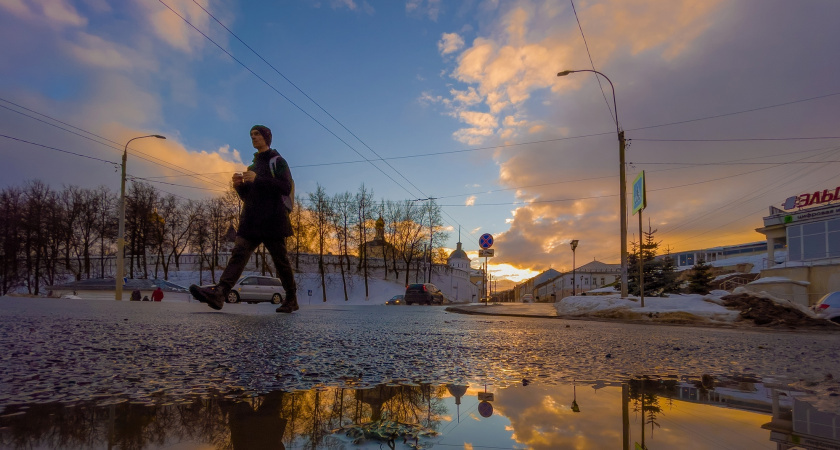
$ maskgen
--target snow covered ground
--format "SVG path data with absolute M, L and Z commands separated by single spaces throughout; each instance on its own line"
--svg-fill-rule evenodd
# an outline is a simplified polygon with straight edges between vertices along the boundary
M 643 314 L 684 312 L 716 321 L 735 321 L 739 312 L 728 309 L 721 305 L 722 301 L 720 298 L 730 293 L 726 291 L 715 291 L 710 295 L 688 294 L 673 294 L 668 297 L 648 297 L 644 299 L 645 305 L 643 309 L 638 298 L 634 297 L 623 299 L 618 295 L 598 296 L 580 296 L 568 297 L 555 304 L 558 315 L 569 316 L 585 315 L 600 311 L 613 310 L 625 310 L 635 313 Z
M 405 293 L 405 285 L 401 283 L 370 277 L 368 281 L 367 295 L 363 277 L 354 275 L 346 278 L 347 299 L 345 302 L 344 285 L 341 275 L 331 273 L 326 275 L 326 304 L 382 305 L 393 296 Z M 298 299 L 300 304 L 324 304 L 323 291 L 319 274 L 314 273 L 295 274 L 298 290 Z M 190 284 L 211 284 L 208 274 L 205 270 L 200 282 L 198 272 L 182 272 L 171 273 L 168 281 L 187 288 Z M 164 301 L 173 301 L 175 296 L 164 297 Z M 246 272 L 242 275 L 261 275 L 255 272 Z

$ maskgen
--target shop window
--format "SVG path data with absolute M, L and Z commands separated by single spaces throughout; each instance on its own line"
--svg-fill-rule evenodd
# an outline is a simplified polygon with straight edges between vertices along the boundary
M 829 257 L 840 257 L 840 219 L 836 219 L 828 222 L 827 225 L 828 231 L 827 235 L 828 245 L 828 249 Z
M 802 237 L 803 259 L 808 260 L 813 259 L 817 259 L 826 257 L 826 222 L 804 224 L 802 227 Z
M 789 251 L 788 259 L 791 261 L 802 261 L 802 248 L 801 225 L 797 225 L 795 226 L 791 226 L 787 228 L 787 233 L 788 235 L 787 240 Z

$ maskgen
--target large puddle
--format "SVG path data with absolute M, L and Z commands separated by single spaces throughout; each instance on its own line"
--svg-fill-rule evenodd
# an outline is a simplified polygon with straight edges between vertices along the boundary
M 544 385 L 526 380 L 511 386 L 468 384 L 431 385 L 400 381 L 369 387 L 327 387 L 291 392 L 279 391 L 258 395 L 243 391 L 217 392 L 209 388 L 178 397 L 164 390 L 140 399 L 105 397 L 70 404 L 46 403 L 7 405 L 0 415 L 0 447 L 16 449 L 313 449 L 371 448 L 557 449 L 569 448 L 584 449 L 840 449 L 840 415 L 815 409 L 807 395 L 779 385 L 748 378 L 721 379 L 703 378 L 631 379 L 624 382 L 579 381 L 568 384 Z

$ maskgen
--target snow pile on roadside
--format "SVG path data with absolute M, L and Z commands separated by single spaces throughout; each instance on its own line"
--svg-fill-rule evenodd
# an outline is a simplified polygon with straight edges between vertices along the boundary
M 645 297 L 645 308 L 641 307 L 639 300 L 635 297 L 624 299 L 614 295 L 604 296 L 583 296 L 567 297 L 555 304 L 558 314 L 562 316 L 577 316 L 610 310 L 624 310 L 638 314 L 671 313 L 682 312 L 691 314 L 699 317 L 721 321 L 733 322 L 737 319 L 739 312 L 728 309 L 719 304 L 721 294 L 728 295 L 727 291 L 715 291 L 715 293 L 704 296 L 697 294 L 673 294 L 668 297 Z
M 766 299 L 785 307 L 788 308 L 797 310 L 809 317 L 815 318 L 817 317 L 811 309 L 807 307 L 789 300 L 777 297 L 765 291 L 756 292 L 748 290 L 743 287 L 738 287 L 732 291 L 732 295 L 743 294 L 747 294 L 756 297 Z
M 810 285 L 810 282 L 806 281 L 802 281 L 792 280 L 786 277 L 762 277 L 750 283 L 751 285 L 764 284 L 776 283 L 781 282 L 787 282 L 796 284 L 804 286 Z

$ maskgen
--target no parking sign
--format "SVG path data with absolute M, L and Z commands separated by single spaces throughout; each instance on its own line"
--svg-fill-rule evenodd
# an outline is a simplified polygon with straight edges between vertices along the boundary
M 483 401 L 479 403 L 478 408 L 479 414 L 483 417 L 487 418 L 493 415 L 493 408 L 492 404 L 486 401 Z

